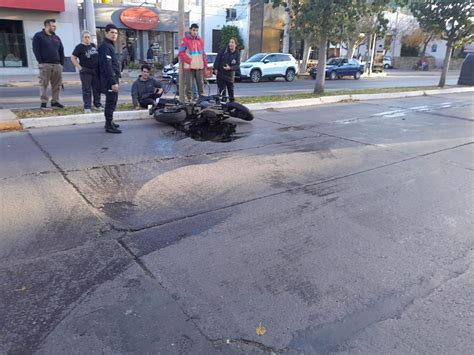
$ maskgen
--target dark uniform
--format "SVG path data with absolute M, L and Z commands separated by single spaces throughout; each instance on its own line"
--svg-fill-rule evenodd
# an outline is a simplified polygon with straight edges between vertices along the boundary
M 99 64 L 101 84 L 101 90 L 106 96 L 106 101 L 104 114 L 106 122 L 106 129 L 115 126 L 112 122 L 118 99 L 118 92 L 112 92 L 112 86 L 118 84 L 121 76 L 120 71 L 120 64 L 115 52 L 114 42 L 106 38 L 105 38 L 98 50 L 99 52 Z

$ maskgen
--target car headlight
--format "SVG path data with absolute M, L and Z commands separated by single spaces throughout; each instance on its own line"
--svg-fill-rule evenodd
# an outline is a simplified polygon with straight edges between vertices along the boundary
M 254 65 L 250 64 L 245 64 L 240 66 L 242 68 L 250 68 Z

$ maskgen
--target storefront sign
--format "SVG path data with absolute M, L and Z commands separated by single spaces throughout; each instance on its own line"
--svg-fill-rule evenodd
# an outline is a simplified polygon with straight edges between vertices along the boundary
M 150 30 L 158 27 L 159 21 L 158 14 L 151 10 L 143 7 L 133 7 L 122 11 L 120 15 L 120 19 L 123 24 L 132 29 L 141 30 Z
M 46 1 L 32 0 L 0 0 L 0 8 L 3 7 L 9 8 L 24 9 L 34 10 L 49 11 L 61 12 L 65 11 L 65 0 L 50 0 Z

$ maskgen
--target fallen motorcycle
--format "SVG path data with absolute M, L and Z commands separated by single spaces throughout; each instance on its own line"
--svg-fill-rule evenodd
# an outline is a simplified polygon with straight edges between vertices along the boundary
M 227 101 L 227 97 L 218 95 L 200 97 L 196 102 L 190 103 L 183 103 L 176 99 L 161 99 L 155 107 L 150 109 L 150 113 L 157 121 L 168 124 L 184 132 L 193 138 L 199 140 L 229 141 L 232 134 L 235 133 L 236 124 L 223 121 L 231 117 L 238 118 L 247 121 L 252 121 L 254 117 L 251 111 L 246 107 L 240 103 Z

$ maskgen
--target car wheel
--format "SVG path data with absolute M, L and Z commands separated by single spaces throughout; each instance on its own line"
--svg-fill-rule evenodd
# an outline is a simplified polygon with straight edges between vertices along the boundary
M 384 67 L 384 69 L 388 69 L 391 67 L 387 64 L 385 64 Z
M 358 70 L 354 75 L 354 79 L 356 80 L 360 79 L 361 75 L 361 74 Z
M 337 75 L 335 71 L 334 71 L 330 73 L 329 78 L 331 80 L 335 80 L 337 77 Z
M 290 82 L 294 80 L 295 76 L 295 70 L 290 68 L 291 69 L 287 69 L 285 76 L 285 80 L 288 82 Z
M 316 80 L 316 75 L 311 75 L 312 79 L 315 80 Z
M 259 82 L 261 78 L 261 74 L 259 70 L 253 70 L 250 74 L 251 81 L 254 83 L 258 83 Z

